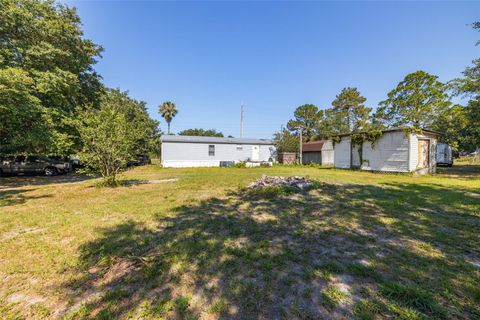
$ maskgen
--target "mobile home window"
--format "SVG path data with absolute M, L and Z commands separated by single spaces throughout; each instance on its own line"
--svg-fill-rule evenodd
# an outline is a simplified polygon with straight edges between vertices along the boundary
M 236 148 L 236 150 L 240 151 L 243 150 L 243 146 L 241 145 L 237 145 Z
M 215 145 L 209 145 L 208 150 L 209 157 L 210 156 L 215 156 Z

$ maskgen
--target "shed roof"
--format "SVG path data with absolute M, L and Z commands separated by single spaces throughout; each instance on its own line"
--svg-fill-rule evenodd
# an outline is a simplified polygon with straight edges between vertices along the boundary
M 272 145 L 274 144 L 272 140 L 264 139 L 239 138 L 209 137 L 211 136 L 196 136 L 174 135 L 161 135 L 161 141 L 164 142 L 192 143 L 206 143 L 229 144 L 242 144 L 265 145 Z
M 318 141 L 312 141 L 305 143 L 302 144 L 302 151 L 305 152 L 315 152 L 322 151 L 322 148 L 326 140 L 322 140 Z

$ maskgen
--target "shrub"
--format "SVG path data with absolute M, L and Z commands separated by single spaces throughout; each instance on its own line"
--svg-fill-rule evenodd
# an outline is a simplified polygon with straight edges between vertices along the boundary
M 238 162 L 234 164 L 234 167 L 237 168 L 246 168 L 246 163 L 244 162 Z

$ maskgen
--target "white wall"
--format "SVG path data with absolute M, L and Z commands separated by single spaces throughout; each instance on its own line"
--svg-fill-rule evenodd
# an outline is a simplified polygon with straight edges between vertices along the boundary
M 409 137 L 409 171 L 414 171 L 417 169 L 418 159 L 418 139 L 417 135 L 413 134 L 410 134 Z
M 407 135 L 402 131 L 396 131 L 392 132 L 386 132 L 375 142 L 373 148 L 371 142 L 363 142 L 363 151 L 362 156 L 363 160 L 362 169 L 366 170 L 396 172 L 409 172 L 409 150 L 410 148 L 408 135 Z
M 358 145 L 353 145 L 351 150 L 352 154 L 351 156 L 352 158 L 352 166 L 355 168 L 357 168 L 361 166 L 360 160 L 359 147 Z
M 334 165 L 334 151 L 332 150 L 323 150 L 325 151 L 321 151 L 321 161 L 322 161 L 321 165 L 325 166 L 329 166 Z
M 436 137 L 432 134 L 426 134 L 422 135 L 416 134 L 406 134 L 402 131 L 395 131 L 391 132 L 385 132 L 374 144 L 372 148 L 372 142 L 364 142 L 363 144 L 361 169 L 366 170 L 390 172 L 408 172 L 417 171 L 418 155 L 418 138 L 430 139 L 430 168 L 417 173 L 434 173 L 436 169 L 436 159 L 435 155 L 436 145 Z M 335 144 L 335 148 L 334 163 L 336 168 L 350 168 L 350 137 L 342 137 L 341 141 Z M 352 152 L 352 159 L 354 166 L 358 161 L 358 149 L 354 146 Z
M 334 148 L 334 166 L 337 168 L 350 168 L 350 144 L 351 142 L 350 137 L 342 137 L 340 141 L 340 142 L 335 143 Z
M 162 142 L 162 165 L 166 167 L 190 167 L 213 166 L 219 166 L 220 161 L 245 161 L 252 157 L 252 145 L 203 143 L 166 142 Z M 273 145 L 259 145 L 259 161 L 266 161 L 270 158 L 275 159 L 275 149 Z M 215 145 L 215 156 L 209 156 L 209 145 Z M 241 145 L 241 150 L 236 147 Z
M 325 141 L 322 147 L 321 155 L 322 161 L 321 165 L 334 165 L 334 148 L 333 144 L 331 140 L 326 140 L 328 141 Z

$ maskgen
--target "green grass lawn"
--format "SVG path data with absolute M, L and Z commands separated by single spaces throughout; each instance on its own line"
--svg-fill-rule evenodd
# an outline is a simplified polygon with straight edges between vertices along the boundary
M 95 187 L 95 181 L 68 177 L 48 178 L 0 178 L 0 319 L 128 319 L 212 319 L 223 318 L 246 319 L 379 319 L 390 318 L 413 319 L 479 319 L 480 313 L 480 167 L 467 165 L 439 170 L 439 174 L 428 176 L 385 174 L 304 167 L 163 169 L 152 165 L 131 170 L 125 174 L 124 179 L 145 180 L 179 179 L 175 181 L 146 184 L 138 183 L 112 189 Z M 242 188 L 263 174 L 289 176 L 294 175 L 307 176 L 319 182 L 308 192 L 292 194 L 278 192 L 250 193 Z

